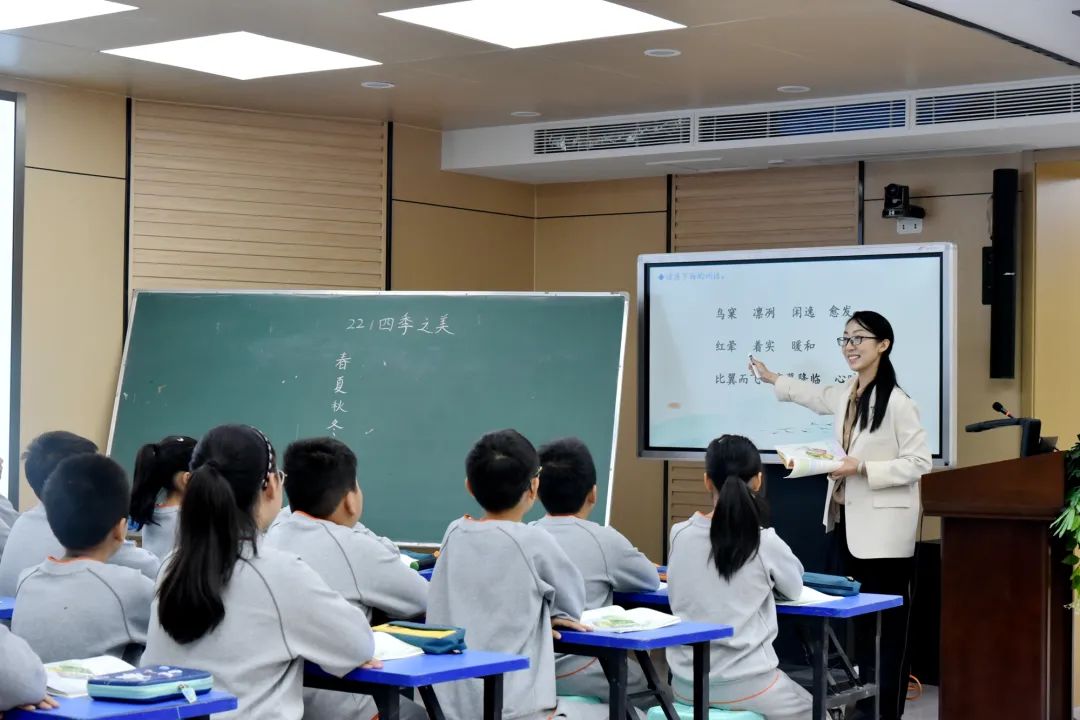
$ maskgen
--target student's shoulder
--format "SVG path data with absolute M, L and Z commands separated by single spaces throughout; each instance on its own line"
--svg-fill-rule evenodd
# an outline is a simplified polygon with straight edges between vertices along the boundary
M 760 532 L 760 546 L 767 551 L 776 550 L 789 550 L 789 546 L 780 536 L 775 529 L 771 528 L 762 528 Z
M 121 590 L 126 592 L 141 593 L 153 592 L 154 582 L 139 570 L 131 567 L 109 563 L 95 563 L 87 565 L 86 571 L 110 586 L 115 590 Z

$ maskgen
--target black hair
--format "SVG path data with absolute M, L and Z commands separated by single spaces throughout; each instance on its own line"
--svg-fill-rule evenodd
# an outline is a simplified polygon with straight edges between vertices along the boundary
M 42 498 L 49 526 L 60 543 L 69 551 L 84 551 L 100 545 L 119 522 L 127 517 L 130 498 L 130 489 L 125 471 L 119 464 L 107 457 L 95 454 L 83 454 L 70 457 L 60 463 L 49 477 L 43 489 Z
M 574 514 L 581 510 L 591 490 L 596 484 L 596 468 L 592 457 L 586 445 L 578 438 L 563 438 L 540 447 L 539 460 L 542 470 L 539 488 L 539 497 L 547 512 L 553 515 Z
M 139 528 L 151 524 L 157 524 L 153 517 L 158 498 L 161 493 L 172 494 L 177 492 L 176 477 L 179 473 L 188 471 L 194 449 L 198 442 L 193 438 L 182 436 L 169 436 L 156 443 L 144 445 L 137 453 L 134 470 L 130 512 L 131 519 Z
M 176 548 L 165 570 L 158 592 L 160 624 L 177 643 L 186 644 L 199 639 L 219 625 L 226 613 L 222 597 L 246 544 L 255 542 L 258 531 L 254 514 L 259 495 L 275 472 L 273 447 L 263 433 L 247 425 L 223 425 L 212 429 L 197 443 L 191 462 L 192 473 L 180 512 Z
M 357 457 L 347 445 L 333 438 L 317 438 L 297 441 L 289 445 L 284 456 L 285 488 L 291 509 L 319 518 L 326 518 L 332 514 L 346 495 L 357 488 Z
M 862 391 L 857 406 L 859 429 L 864 431 L 869 423 L 871 433 L 876 431 L 882 424 L 894 388 L 898 387 L 895 370 L 890 358 L 895 342 L 893 327 L 885 317 L 874 311 L 861 310 L 854 313 L 848 322 L 854 322 L 869 332 L 880 342 L 888 340 L 890 345 L 880 356 L 879 366 L 875 378 Z M 870 406 L 872 393 L 875 400 L 872 420 L 870 416 Z
M 736 435 L 725 435 L 711 441 L 706 452 L 706 473 L 718 493 L 710 528 L 711 558 L 722 578 L 727 580 L 757 554 L 760 542 L 760 530 L 762 526 L 762 509 L 750 489 L 749 483 L 763 470 L 759 451 L 748 438 Z
M 97 453 L 98 447 L 94 442 L 88 439 L 67 431 L 50 431 L 40 435 L 31 442 L 23 454 L 26 478 L 36 496 L 40 499 L 47 479 L 60 463 L 67 458 L 77 455 Z
M 512 508 L 519 503 L 523 495 L 529 488 L 532 479 L 536 477 L 540 466 L 538 455 L 532 443 L 514 429 L 507 429 L 486 434 L 473 446 L 466 459 L 466 474 L 473 494 L 479 504 L 488 512 L 500 512 Z

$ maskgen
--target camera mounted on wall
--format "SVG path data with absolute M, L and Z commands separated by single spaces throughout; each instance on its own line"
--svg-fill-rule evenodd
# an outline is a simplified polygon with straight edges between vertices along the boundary
M 922 232 L 922 220 L 926 214 L 924 208 L 910 204 L 910 191 L 908 186 L 891 183 L 884 187 L 884 205 L 881 216 L 885 219 L 893 219 L 897 221 L 897 232 L 901 234 L 913 234 Z

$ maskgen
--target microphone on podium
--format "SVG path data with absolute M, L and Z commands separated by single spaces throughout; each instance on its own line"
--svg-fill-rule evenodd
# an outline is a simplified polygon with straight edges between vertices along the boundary
M 993 402 L 992 409 L 997 412 L 1004 415 L 1009 418 L 1015 418 L 1000 402 Z

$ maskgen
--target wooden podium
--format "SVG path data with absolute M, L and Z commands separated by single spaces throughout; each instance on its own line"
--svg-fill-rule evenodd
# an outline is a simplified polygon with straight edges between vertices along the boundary
M 921 479 L 925 515 L 942 517 L 942 564 L 940 718 L 944 720 L 1067 720 L 1071 715 L 1071 660 L 1073 611 L 1064 607 L 1072 601 L 1068 567 L 1062 563 L 1064 548 L 1051 534 L 1048 526 L 1063 508 L 1066 489 L 1063 455 L 1054 453 L 928 474 Z

